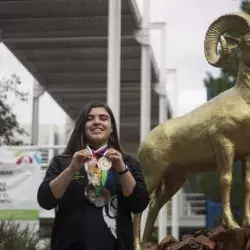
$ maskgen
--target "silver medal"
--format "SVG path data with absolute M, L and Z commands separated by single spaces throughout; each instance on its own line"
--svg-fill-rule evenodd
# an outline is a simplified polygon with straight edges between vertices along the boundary
M 88 201 L 92 203 L 95 203 L 96 195 L 93 189 L 93 188 L 92 184 L 90 184 L 86 186 L 85 191 L 85 196 Z
M 104 200 L 102 196 L 98 197 L 96 197 L 94 205 L 95 203 L 96 207 L 103 207 L 105 204 Z
M 88 193 L 88 198 L 91 203 L 95 203 L 97 198 L 95 193 L 93 190 Z
M 98 162 L 97 164 L 99 169 L 104 170 L 109 170 L 112 166 L 112 162 L 106 157 L 101 157 L 98 161 Z

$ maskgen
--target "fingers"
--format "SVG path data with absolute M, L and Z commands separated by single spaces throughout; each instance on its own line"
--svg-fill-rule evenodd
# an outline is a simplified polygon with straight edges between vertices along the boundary
M 109 157 L 115 155 L 119 155 L 120 153 L 114 149 L 110 148 L 112 149 L 108 149 L 106 156 Z
M 79 153 L 86 155 L 91 155 L 89 151 L 86 149 L 82 149 L 84 150 L 79 151 Z
M 114 149 L 109 149 L 106 155 L 106 157 L 113 161 L 117 161 L 122 159 L 121 154 L 120 152 Z
M 115 155 L 110 155 L 107 157 L 111 160 L 119 160 L 121 158 L 119 156 Z
M 94 156 L 86 149 L 84 149 L 75 153 L 75 158 L 79 159 L 80 161 L 80 159 L 87 160 L 91 159 Z M 120 152 L 112 148 L 110 148 L 105 155 L 106 157 L 114 160 L 122 158 L 121 157 L 121 156 Z
M 75 157 L 79 159 L 88 159 L 92 158 L 92 156 L 89 151 L 84 149 L 84 150 L 79 151 L 75 153 Z

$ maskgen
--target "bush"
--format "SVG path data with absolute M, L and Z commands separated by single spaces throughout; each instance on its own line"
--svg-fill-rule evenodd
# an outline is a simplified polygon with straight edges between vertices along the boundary
M 0 221 L 0 249 L 3 250 L 37 250 L 38 248 L 38 244 L 40 240 L 39 236 L 39 232 L 35 230 L 30 226 L 28 225 L 24 228 L 22 228 L 19 222 L 11 221 Z M 42 248 L 38 249 L 45 250 L 49 250 L 50 248 L 49 244 L 48 244 Z

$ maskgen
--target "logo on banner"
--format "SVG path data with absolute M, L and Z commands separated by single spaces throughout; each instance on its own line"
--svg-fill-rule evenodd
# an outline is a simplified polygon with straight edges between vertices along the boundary
M 16 163 L 19 165 L 22 164 L 38 164 L 40 165 L 42 163 L 40 154 L 39 154 L 36 152 L 23 151 L 19 151 L 15 153 L 15 157 L 17 157 Z

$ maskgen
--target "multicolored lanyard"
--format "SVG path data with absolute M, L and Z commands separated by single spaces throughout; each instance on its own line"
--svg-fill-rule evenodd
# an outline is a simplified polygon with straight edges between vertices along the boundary
M 103 152 L 104 157 L 107 153 L 108 149 L 108 145 L 106 143 L 105 145 L 96 150 L 92 150 L 87 144 L 86 146 L 87 150 L 92 154 L 94 154 L 94 155 L 104 151 L 105 150 L 104 154 Z

